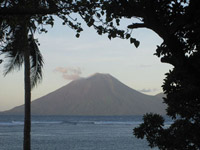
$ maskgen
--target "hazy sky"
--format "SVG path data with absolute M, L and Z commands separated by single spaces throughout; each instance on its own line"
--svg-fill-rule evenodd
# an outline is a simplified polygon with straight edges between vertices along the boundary
M 58 21 L 56 21 L 55 26 L 49 29 L 48 33 L 46 34 L 37 35 L 40 43 L 40 49 L 45 61 L 43 72 L 43 80 L 32 92 L 32 100 L 41 97 L 67 84 L 73 80 L 80 77 L 87 77 L 95 73 L 109 73 L 123 83 L 134 89 L 142 92 L 146 94 L 153 95 L 163 91 L 161 87 L 166 72 L 172 67 L 169 65 L 161 63 L 159 58 L 154 55 L 156 47 L 163 41 L 156 34 L 149 30 L 145 29 L 134 30 L 133 34 L 140 42 L 139 48 L 135 48 L 134 45 L 130 44 L 128 40 L 116 39 L 109 40 L 106 35 L 100 36 L 96 33 L 94 29 L 85 27 L 85 29 L 81 34 L 80 38 L 75 38 L 75 32 L 68 27 L 63 25 Z M 8 109 L 24 103 L 24 79 L 23 68 L 19 71 L 15 71 L 9 74 L 5 77 L 2 75 L 4 63 L 0 64 L 0 111 Z

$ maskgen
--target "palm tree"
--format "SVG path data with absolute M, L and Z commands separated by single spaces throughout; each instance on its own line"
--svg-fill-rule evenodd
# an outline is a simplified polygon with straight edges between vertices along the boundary
M 10 72 L 15 69 L 21 69 L 23 62 L 24 64 L 24 75 L 25 96 L 25 100 L 24 137 L 24 150 L 30 150 L 30 142 L 31 120 L 31 109 L 30 105 L 31 99 L 31 89 L 42 79 L 42 75 L 43 59 L 37 45 L 37 41 L 34 39 L 33 35 L 37 30 L 40 33 L 46 33 L 47 31 L 43 25 L 51 25 L 53 28 L 54 22 L 53 16 L 56 16 L 63 20 L 63 25 L 68 25 L 72 29 L 76 31 L 77 33 L 76 37 L 79 37 L 79 33 L 83 30 L 80 23 L 69 15 L 77 12 L 77 8 L 75 5 L 76 2 L 72 1 L 58 0 L 60 1 L 52 0 L 1 0 L 0 3 L 0 54 L 5 54 L 8 60 L 5 69 L 4 75 L 6 75 Z M 77 6 L 82 3 L 77 2 Z M 2 62 L 0 58 L 0 63 Z
M 37 41 L 33 36 L 33 32 L 29 31 L 26 24 L 25 23 L 15 27 L 13 33 L 13 40 L 6 45 L 2 51 L 2 52 L 8 60 L 6 65 L 5 66 L 4 75 L 6 75 L 15 69 L 20 69 L 24 62 L 24 71 L 25 99 L 24 121 L 24 150 L 30 150 L 31 148 L 30 144 L 31 139 L 30 135 L 31 129 L 31 89 L 37 85 L 42 79 L 43 58 L 39 50 L 38 46 Z

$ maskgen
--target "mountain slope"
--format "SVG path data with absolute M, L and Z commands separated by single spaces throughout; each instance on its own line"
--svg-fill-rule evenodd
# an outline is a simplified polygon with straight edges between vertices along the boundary
M 94 75 L 87 78 L 83 78 L 73 81 L 67 85 L 59 89 L 40 98 L 33 101 L 31 105 L 33 115 L 140 115 L 148 112 L 152 112 L 161 114 L 165 114 L 165 106 L 162 102 L 161 98 L 155 96 L 151 96 L 143 94 L 132 89 L 122 83 L 110 75 L 108 74 L 100 74 L 98 73 Z M 23 106 L 18 106 L 8 111 L 4 112 L 6 114 L 23 114 Z

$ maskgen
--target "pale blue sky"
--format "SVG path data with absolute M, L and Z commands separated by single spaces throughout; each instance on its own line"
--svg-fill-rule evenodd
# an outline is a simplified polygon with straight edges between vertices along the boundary
M 78 76 L 83 77 L 87 77 L 95 73 L 108 73 L 115 77 L 128 86 L 136 90 L 141 91 L 146 94 L 153 95 L 162 92 L 161 86 L 163 82 L 164 75 L 172 66 L 160 62 L 160 59 L 153 55 L 155 53 L 156 45 L 159 45 L 162 41 L 156 34 L 149 30 L 143 29 L 136 30 L 133 33 L 140 42 L 139 48 L 135 48 L 134 45 L 131 45 L 128 40 L 116 39 L 109 40 L 106 36 L 99 36 L 92 28 L 88 28 L 84 26 L 85 30 L 81 34 L 80 38 L 76 39 L 74 31 L 65 26 L 60 25 L 59 21 L 56 21 L 55 27 L 48 30 L 50 31 L 46 34 L 37 35 L 41 45 L 40 50 L 43 55 L 45 63 L 43 73 L 43 80 L 32 92 L 32 98 L 33 100 L 51 92 L 69 83 L 72 80 L 66 80 Z M 3 70 L 3 63 L 0 66 L 0 111 L 5 110 L 24 103 L 23 70 L 14 72 L 9 74 L 4 78 L 2 74 Z

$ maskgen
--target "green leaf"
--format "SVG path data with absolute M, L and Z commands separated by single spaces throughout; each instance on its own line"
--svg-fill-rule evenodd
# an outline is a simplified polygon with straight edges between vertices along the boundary
M 101 15 L 104 15 L 104 11 L 101 11 Z
M 116 23 L 118 27 L 120 24 L 120 19 L 116 19 Z
M 78 34 L 77 32 L 76 37 L 79 38 L 80 36 L 79 32 Z
M 140 43 L 140 42 L 136 40 L 134 43 L 135 47 L 138 48 Z
M 140 43 L 139 41 L 138 41 L 134 38 L 130 38 L 130 43 L 132 44 L 133 43 L 134 44 L 137 49 Z
M 130 38 L 130 42 L 131 44 L 135 42 L 137 40 L 134 38 Z
M 130 34 L 126 34 L 126 39 L 130 38 Z
M 110 33 L 108 36 L 108 38 L 111 40 L 112 37 Z
M 97 17 L 100 18 L 102 16 L 98 13 L 96 13 Z

